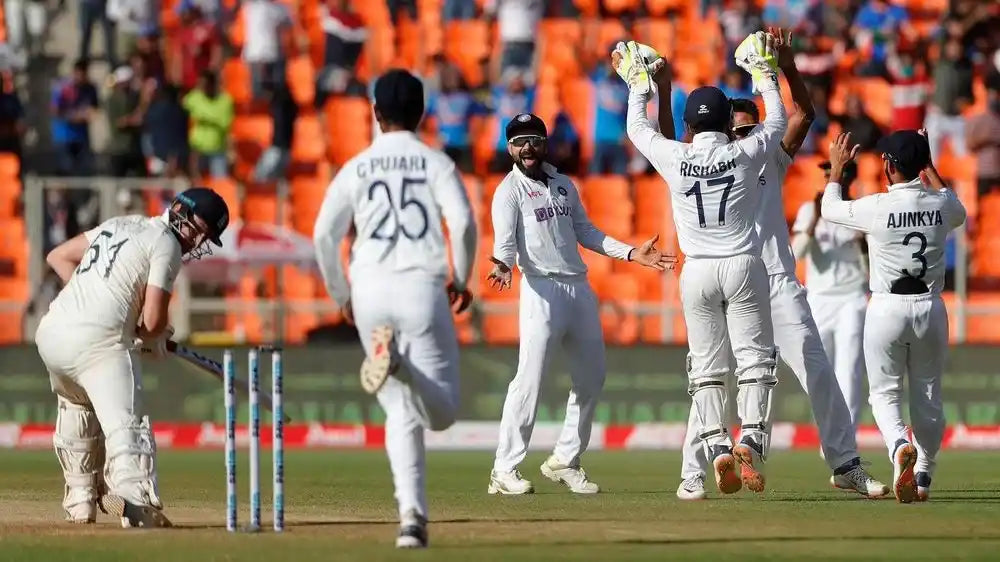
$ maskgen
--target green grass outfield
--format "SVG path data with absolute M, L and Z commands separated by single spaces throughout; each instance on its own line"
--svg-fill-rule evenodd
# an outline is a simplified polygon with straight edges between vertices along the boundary
M 576 497 L 537 474 L 544 454 L 531 454 L 521 468 L 536 484 L 536 494 L 522 497 L 491 497 L 485 493 L 492 454 L 484 452 L 434 453 L 430 454 L 431 549 L 426 552 L 396 552 L 392 547 L 397 524 L 386 458 L 382 452 L 286 452 L 286 534 L 228 534 L 224 528 L 224 468 L 222 452 L 162 452 L 160 462 L 160 489 L 176 529 L 124 531 L 106 517 L 90 527 L 61 522 L 61 474 L 52 451 L 0 453 L 0 561 L 163 561 L 258 560 L 298 562 L 364 560 L 546 561 L 555 560 L 742 560 L 999 560 L 1000 552 L 1000 453 L 947 453 L 942 455 L 931 503 L 899 506 L 894 500 L 875 501 L 828 488 L 828 472 L 815 452 L 776 452 L 769 466 L 769 488 L 762 496 L 744 492 L 720 500 L 717 493 L 705 502 L 681 502 L 674 497 L 679 456 L 676 452 L 594 452 L 585 457 L 588 474 L 604 488 L 600 495 Z M 891 477 L 886 457 L 870 452 L 874 473 L 886 481 Z M 240 462 L 241 522 L 247 521 L 245 456 Z M 269 506 L 270 456 L 262 458 L 263 503 Z

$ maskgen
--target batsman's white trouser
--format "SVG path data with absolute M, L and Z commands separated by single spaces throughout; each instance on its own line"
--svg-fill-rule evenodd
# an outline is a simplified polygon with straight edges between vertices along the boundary
M 377 398 L 386 415 L 385 430 L 386 449 L 390 464 L 400 518 L 412 509 L 425 518 L 429 517 L 425 486 L 425 456 L 424 429 L 440 431 L 453 425 L 459 402 L 459 373 L 457 337 L 443 279 L 419 273 L 380 275 L 368 275 L 352 279 L 352 304 L 359 335 L 366 354 L 372 355 L 371 334 L 377 326 L 387 325 L 393 328 L 396 349 L 401 363 L 399 372 L 388 378 L 377 394 Z
M 825 459 L 832 470 L 857 457 L 856 433 L 851 423 L 850 413 L 822 344 L 816 325 L 812 318 L 805 290 L 792 273 L 767 276 L 770 287 L 770 308 L 775 340 L 781 359 L 792 371 L 809 397 L 819 432 Z M 696 418 L 693 407 L 689 417 L 686 441 L 683 449 L 682 478 L 703 474 L 709 465 L 697 439 Z
M 107 459 L 104 471 L 110 493 L 120 496 L 134 504 L 162 507 L 158 494 L 155 460 L 156 450 L 149 418 L 143 415 L 141 370 L 138 353 L 131 350 L 123 343 L 96 342 L 87 336 L 87 331 L 67 330 L 64 323 L 47 314 L 40 322 L 36 337 L 38 351 L 48 370 L 52 389 L 59 396 L 61 410 L 69 410 L 68 404 L 77 406 L 76 410 L 92 410 L 99 424 L 99 429 L 94 427 L 89 415 L 60 415 L 57 435 L 53 438 L 57 453 L 66 471 L 67 451 L 83 453 L 83 449 L 98 446 L 97 439 L 90 439 L 86 445 L 84 440 L 103 432 Z M 67 488 L 79 487 L 81 480 L 67 476 Z M 100 458 L 101 452 L 94 450 L 88 454 L 92 458 Z M 86 472 L 93 469 L 81 463 L 79 470 Z
M 868 299 L 865 293 L 838 295 L 823 295 L 809 294 L 808 301 L 826 353 L 833 366 L 837 380 L 850 412 L 852 425 L 856 428 L 858 423 L 866 394 L 864 390 L 865 377 L 863 345 L 864 323 Z
M 771 389 L 777 381 L 775 374 L 775 352 L 765 267 L 758 256 L 740 255 L 721 259 L 687 259 L 680 276 L 680 293 L 687 330 L 689 351 L 688 358 L 689 392 L 692 396 L 695 424 L 689 435 L 697 435 L 706 447 L 732 445 L 727 425 L 725 377 L 730 373 L 730 353 L 735 358 L 738 393 L 738 415 L 745 428 L 743 434 L 754 438 L 766 454 L 769 435 L 768 421 Z
M 909 413 L 912 424 L 913 442 L 918 452 L 916 471 L 933 473 L 944 433 L 945 425 L 941 395 L 941 378 L 948 351 L 948 317 L 946 308 L 940 295 L 898 295 L 877 293 L 872 296 L 867 312 L 864 337 L 864 349 L 870 389 L 870 401 L 876 422 L 884 438 L 890 457 L 898 440 L 908 438 L 907 428 L 903 420 L 902 407 L 903 376 L 908 376 L 909 396 Z
M 498 448 L 495 456 L 494 471 L 503 472 L 514 470 L 525 457 L 535 421 L 540 385 L 549 363 L 552 349 L 561 343 L 568 355 L 572 385 L 569 395 L 564 425 L 554 450 L 555 457 L 566 466 L 577 466 L 589 443 L 594 413 L 605 381 L 605 350 L 596 297 L 585 277 L 574 279 L 557 279 L 542 277 L 524 276 L 521 281 L 519 317 L 520 345 L 517 371 L 509 386 L 502 413 Z

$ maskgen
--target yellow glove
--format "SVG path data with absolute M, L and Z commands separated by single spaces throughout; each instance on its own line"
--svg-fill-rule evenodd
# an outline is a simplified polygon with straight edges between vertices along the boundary
M 618 42 L 611 54 L 611 64 L 621 78 L 629 85 L 630 90 L 643 94 L 649 94 L 652 90 L 652 83 L 647 66 L 649 64 L 646 59 L 647 55 L 658 58 L 656 52 L 647 46 L 639 44 L 633 41 Z
M 774 37 L 762 31 L 759 31 L 748 36 L 735 50 L 734 57 L 736 64 L 752 76 L 754 93 L 760 93 L 761 87 L 765 81 L 772 81 L 776 86 L 778 66 L 777 50 L 774 44 Z

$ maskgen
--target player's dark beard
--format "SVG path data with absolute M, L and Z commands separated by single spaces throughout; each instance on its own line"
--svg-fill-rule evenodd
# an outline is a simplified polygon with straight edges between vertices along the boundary
M 537 150 L 527 145 L 519 150 L 515 159 L 515 164 L 526 176 L 538 179 L 543 175 L 542 170 L 542 164 L 546 156 L 544 150 Z M 525 158 L 534 159 L 531 165 L 525 165 L 523 161 Z

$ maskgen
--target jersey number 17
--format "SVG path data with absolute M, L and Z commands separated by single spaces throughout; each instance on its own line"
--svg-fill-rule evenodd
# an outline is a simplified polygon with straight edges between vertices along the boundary
M 735 182 L 735 177 L 730 175 L 719 178 L 710 179 L 705 182 L 707 187 L 724 186 L 719 206 L 718 215 L 718 225 L 723 227 L 726 223 L 726 208 L 730 192 Z M 698 214 L 700 228 L 707 228 L 707 222 L 704 203 L 701 188 L 701 180 L 697 180 L 692 186 L 684 195 L 689 197 L 693 195 L 695 198 Z

